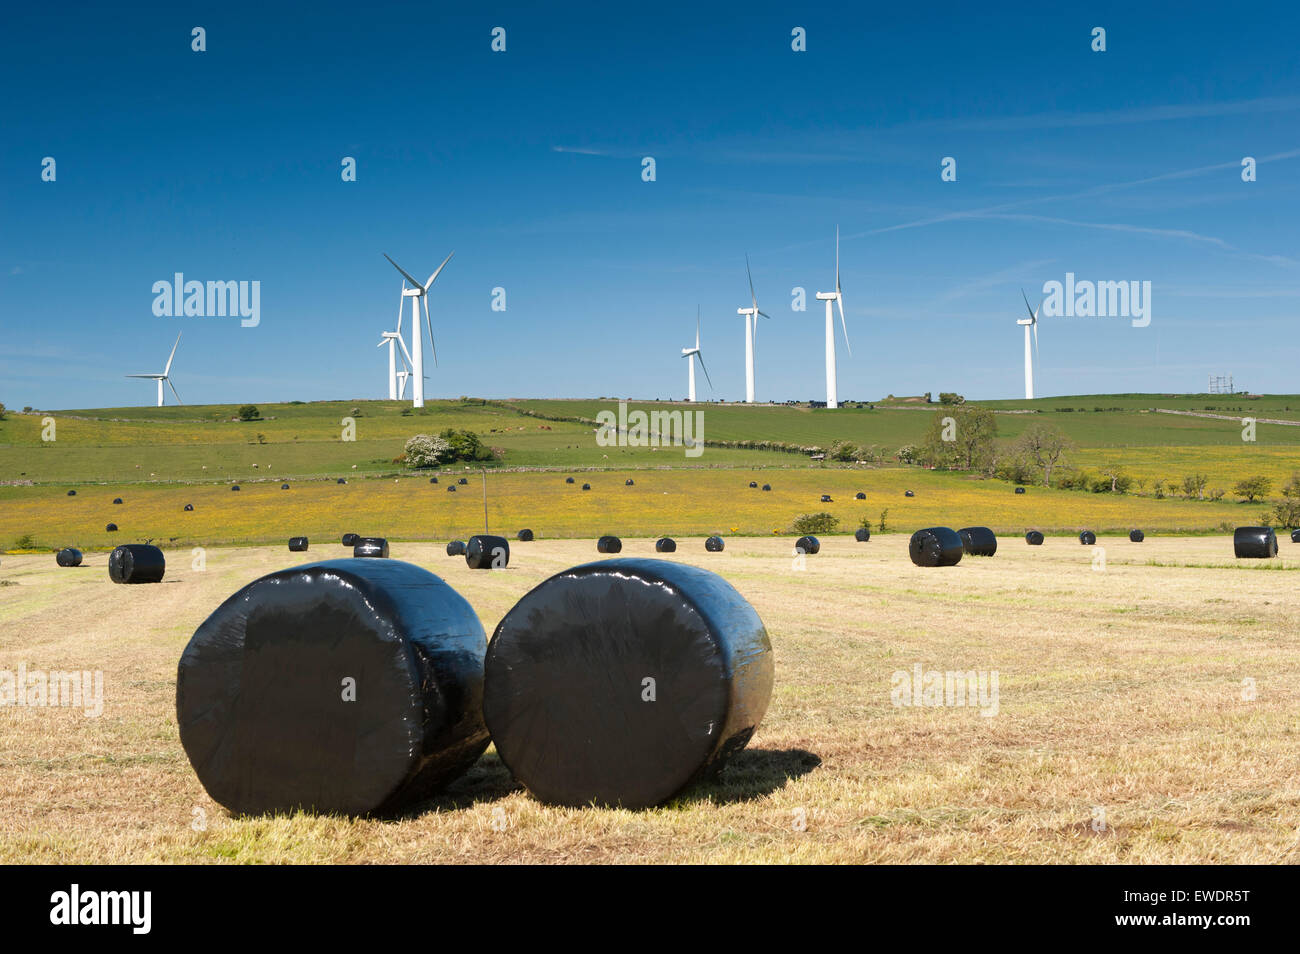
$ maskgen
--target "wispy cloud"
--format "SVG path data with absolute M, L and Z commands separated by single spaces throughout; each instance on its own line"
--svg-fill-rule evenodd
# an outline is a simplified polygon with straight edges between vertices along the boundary
M 571 147 L 552 145 L 552 151 L 557 153 L 572 154 L 602 157 L 613 157 L 614 154 L 605 150 L 581 147 Z
M 1300 96 L 1284 96 L 1223 103 L 1178 104 L 1092 112 L 1068 112 L 1056 111 L 1025 115 L 937 122 L 933 124 L 960 130 L 981 131 L 1005 131 L 1131 124 L 1296 111 L 1300 109 Z

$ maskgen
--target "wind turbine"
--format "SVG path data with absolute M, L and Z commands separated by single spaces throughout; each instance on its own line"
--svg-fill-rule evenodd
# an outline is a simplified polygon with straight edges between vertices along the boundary
M 848 352 L 851 357 L 851 347 L 849 343 L 842 304 L 842 294 L 839 265 L 839 235 L 837 226 L 836 235 L 836 254 L 835 291 L 828 293 L 817 292 L 816 298 L 825 302 L 825 350 L 826 368 L 827 408 L 833 409 L 838 407 L 837 391 L 835 337 L 833 327 L 832 301 L 838 307 L 841 325 Z
M 681 357 L 688 359 L 688 402 L 696 403 L 695 365 L 695 361 L 697 357 L 712 390 L 711 379 L 703 362 L 700 344 L 700 326 L 699 311 L 697 305 L 697 330 L 694 348 L 681 348 Z
M 1017 324 L 1024 326 L 1025 395 L 1026 399 L 1034 399 L 1033 374 L 1033 355 L 1038 352 L 1038 336 L 1037 332 L 1038 316 L 1042 303 L 1036 311 L 1031 307 L 1022 287 L 1022 295 L 1030 318 L 1017 320 Z M 1031 352 L 1031 327 L 1033 340 Z
M 382 333 L 378 347 L 388 346 L 388 388 L 390 401 L 400 399 L 404 396 L 405 383 L 409 376 L 412 362 L 402 336 L 402 323 L 405 297 L 407 289 L 406 280 L 402 281 L 402 296 L 399 300 L 399 310 L 396 331 Z M 398 371 L 396 365 L 397 355 L 395 350 L 400 347 L 404 370 Z
M 131 374 L 126 376 L 130 378 L 140 378 L 157 380 L 157 407 L 164 407 L 164 398 L 163 383 L 166 382 L 173 392 L 178 404 L 182 403 L 169 377 L 170 371 L 181 335 L 179 332 L 178 336 L 162 373 L 148 374 Z
M 746 329 L 746 403 L 755 403 L 754 368 L 754 351 L 756 339 L 757 317 L 771 318 L 758 307 L 748 260 L 746 253 L 746 265 L 751 293 L 751 307 L 738 309 L 737 314 L 745 317 Z
M 403 298 L 410 297 L 414 299 L 413 308 L 412 370 L 413 384 L 413 407 L 424 407 L 424 384 L 422 340 L 419 318 L 420 303 L 423 302 L 425 322 L 435 366 L 437 365 L 436 348 L 433 338 L 427 302 L 427 293 L 441 271 L 453 255 L 454 250 L 431 275 L 427 281 L 422 285 L 384 253 L 385 257 L 412 287 L 403 289 Z

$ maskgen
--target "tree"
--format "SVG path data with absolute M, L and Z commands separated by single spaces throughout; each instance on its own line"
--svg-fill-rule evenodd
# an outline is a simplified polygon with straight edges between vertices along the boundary
M 1042 470 L 1044 486 L 1051 487 L 1052 470 L 1063 463 L 1063 458 L 1075 445 L 1058 427 L 1040 422 L 1031 424 L 1020 437 L 1016 446 L 1019 451 Z
M 238 410 L 238 416 L 241 421 L 252 421 L 260 419 L 260 411 L 255 405 L 243 405 Z
M 1255 475 L 1238 481 L 1232 489 L 1233 494 L 1243 498 L 1248 503 L 1253 502 L 1258 498 L 1266 497 L 1274 484 L 1270 478 L 1260 475 Z
M 418 434 L 408 439 L 404 448 L 406 462 L 409 467 L 416 468 L 437 467 L 447 459 L 449 452 L 449 444 L 444 438 L 424 434 Z
M 1196 474 L 1183 477 L 1182 486 L 1184 496 L 1188 499 L 1195 497 L 1199 499 L 1204 499 L 1204 491 L 1208 481 L 1208 477 L 1202 474 Z
M 854 462 L 859 458 L 860 450 L 857 445 L 850 442 L 837 440 L 831 444 L 829 455 L 832 460 L 843 462 Z
M 996 419 L 989 409 L 977 407 L 962 407 L 949 411 L 939 411 L 934 415 L 923 446 L 923 456 L 934 467 L 972 471 L 989 471 L 994 460 L 994 441 L 997 431 Z
M 0 420 L 4 420 L 6 415 L 6 409 L 4 404 L 0 401 Z
M 1295 528 L 1300 527 L 1300 472 L 1294 472 L 1281 490 L 1284 499 L 1273 508 L 1272 521 L 1274 525 L 1287 528 Z
M 941 405 L 961 405 L 965 403 L 965 399 L 962 395 L 951 392 L 939 392 L 939 398 Z

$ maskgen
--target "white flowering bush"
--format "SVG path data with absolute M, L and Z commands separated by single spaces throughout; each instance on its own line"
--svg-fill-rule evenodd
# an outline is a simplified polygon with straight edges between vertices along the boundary
M 408 439 L 404 449 L 407 466 L 414 468 L 435 467 L 448 460 L 451 454 L 451 447 L 448 441 L 440 436 L 417 434 Z

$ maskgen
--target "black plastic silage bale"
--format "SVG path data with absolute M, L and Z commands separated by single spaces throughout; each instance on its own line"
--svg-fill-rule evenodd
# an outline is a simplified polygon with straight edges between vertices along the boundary
M 672 538 L 664 537 L 657 540 L 655 546 L 656 552 L 675 552 L 677 548 L 675 541 Z
M 1139 529 L 1131 529 L 1129 536 L 1130 541 L 1137 543 L 1143 542 L 1144 538 L 1144 533 Z
M 994 556 L 997 550 L 997 538 L 991 529 L 987 527 L 967 527 L 958 531 L 965 553 L 970 556 L 989 557 Z
M 634 486 L 634 480 L 629 478 L 625 482 L 625 486 Z
M 283 491 L 289 490 L 291 486 L 287 483 L 283 483 L 285 484 L 282 484 L 280 489 Z
M 819 553 L 820 547 L 820 542 L 816 537 L 807 535 L 798 539 L 795 544 L 795 549 L 799 554 L 808 555 L 813 555 Z
M 1022 486 L 1016 486 L 1014 493 L 1019 495 L 1026 494 L 1026 489 Z
M 438 477 L 434 476 L 429 478 L 429 483 L 435 485 L 439 483 Z
M 600 536 L 595 547 L 599 553 L 617 553 L 621 552 L 622 546 L 620 538 L 610 535 Z
M 307 551 L 309 547 L 309 541 L 307 537 L 303 536 L 289 538 L 288 545 L 288 549 L 292 552 L 300 552 Z
M 822 494 L 820 498 L 820 502 L 833 502 L 832 497 L 828 494 Z
M 186 504 L 183 509 L 186 512 L 191 512 L 195 509 L 192 504 Z
M 1079 535 L 1079 540 L 1082 545 L 1096 545 L 1096 536 L 1094 532 L 1090 530 L 1084 530 Z
M 934 527 L 915 531 L 909 542 L 909 554 L 913 563 L 918 566 L 927 567 L 952 566 L 958 564 L 962 558 L 964 550 L 961 538 L 956 531 L 946 527 Z
M 571 484 L 575 483 L 575 478 L 574 478 L 570 476 L 565 479 L 566 484 Z
M 360 558 L 389 558 L 389 544 L 385 538 L 363 538 L 357 540 L 353 549 L 353 557 Z
M 112 503 L 115 505 L 123 505 L 123 499 L 119 497 L 114 499 Z
M 76 490 L 71 490 L 67 491 L 67 496 L 76 496 L 77 493 Z
M 756 481 L 749 481 L 748 487 L 752 489 L 757 489 L 758 485 Z
M 194 633 L 179 662 L 177 681 L 177 713 L 181 742 L 201 783 L 214 800 L 239 815 L 300 810 L 354 815 L 394 813 L 427 797 L 471 767 L 489 744 L 481 707 L 485 634 L 471 606 L 439 577 L 407 562 L 337 559 L 278 571 L 250 583 L 221 604 Z
M 858 492 L 854 495 L 856 500 L 865 500 L 867 495 L 863 492 Z
M 1030 530 L 1025 534 L 1025 538 L 1028 545 L 1034 546 L 1038 546 L 1043 544 L 1045 538 L 1041 532 L 1034 530 Z
M 457 480 L 458 485 L 464 486 L 468 485 L 468 479 L 463 477 L 462 477 Z
M 520 783 L 543 802 L 575 806 L 598 804 L 642 809 L 670 799 L 696 780 L 709 777 L 748 742 L 766 710 L 773 686 L 774 666 L 770 639 L 755 609 L 723 578 L 700 568 L 654 559 L 616 559 L 577 566 L 548 579 L 523 597 L 499 624 L 488 647 L 483 711 L 499 756 Z
M 725 548 L 725 543 L 722 537 L 716 536 L 711 536 L 706 539 L 704 545 L 707 552 L 722 552 Z
M 110 554 L 108 560 L 108 569 L 111 582 L 125 584 L 160 583 L 165 574 L 165 557 L 158 547 L 146 544 L 126 544 L 116 547 Z
M 118 527 L 115 523 L 111 523 L 111 522 L 106 525 L 105 530 L 107 532 L 118 532 Z
M 341 541 L 341 545 L 347 547 L 355 546 L 360 537 L 357 533 L 346 533 L 342 535 Z
M 447 492 L 454 493 L 457 489 L 456 485 L 447 485 Z
M 914 497 L 915 495 L 913 491 L 909 490 L 908 490 L 906 491 L 905 492 L 905 497 Z
M 466 549 L 466 545 L 464 541 L 454 540 L 447 544 L 446 549 L 447 556 L 461 556 L 465 555 Z
M 588 491 L 592 488 L 591 487 L 589 483 L 584 483 L 581 488 L 584 491 Z
M 508 566 L 510 554 L 509 542 L 503 537 L 485 534 L 471 536 L 465 547 L 465 555 L 467 566 L 471 569 L 501 569 Z
M 237 492 L 241 489 L 239 485 L 236 484 L 231 486 L 231 491 L 233 492 Z
M 763 484 L 761 490 L 765 492 L 769 492 L 773 489 L 770 484 Z
M 1239 558 L 1272 558 L 1278 555 L 1278 545 L 1274 530 L 1269 527 L 1237 527 L 1234 533 L 1234 548 L 1235 556 Z
M 864 527 L 860 527 L 855 532 L 855 540 L 858 542 L 868 542 L 870 539 L 871 533 L 869 529 Z
M 518 531 L 517 536 L 517 540 L 524 542 L 534 541 L 534 534 L 532 530 L 526 528 Z
M 1294 543 L 1300 543 L 1300 529 L 1296 529 L 1291 531 L 1291 541 Z
M 61 549 L 56 555 L 56 564 L 61 567 L 77 567 L 81 565 L 83 557 L 82 553 L 79 549 L 70 547 Z

